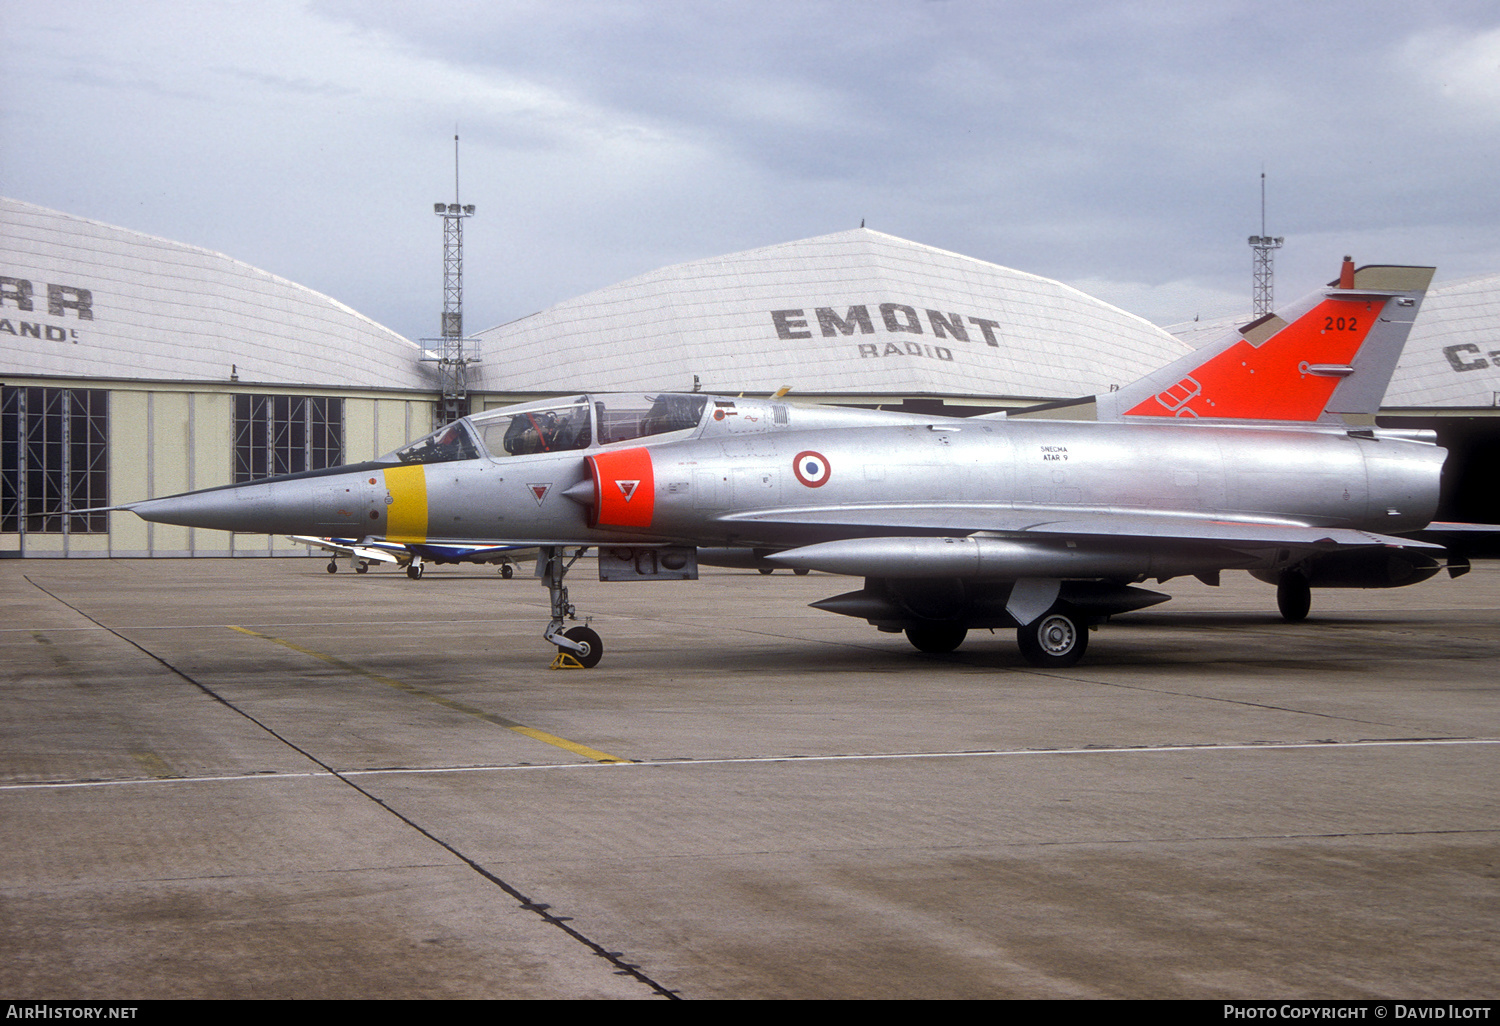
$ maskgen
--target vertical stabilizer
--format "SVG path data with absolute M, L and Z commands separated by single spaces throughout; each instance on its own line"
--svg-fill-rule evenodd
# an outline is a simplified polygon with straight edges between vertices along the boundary
M 1338 280 L 1288 310 L 1263 316 L 1124 388 L 1096 397 L 1098 420 L 1182 417 L 1369 425 L 1373 422 L 1435 268 L 1375 265 L 1356 268 L 1347 256 Z

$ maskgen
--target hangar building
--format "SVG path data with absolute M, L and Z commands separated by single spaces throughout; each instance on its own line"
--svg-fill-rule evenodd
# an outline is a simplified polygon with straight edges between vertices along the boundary
M 128 513 L 59 516 L 58 510 L 105 505 L 374 457 L 430 430 L 435 389 L 416 345 L 332 299 L 222 255 L 3 198 L 0 217 L 0 556 L 201 556 L 306 552 L 285 540 L 151 525 Z
M 971 412 L 1106 391 L 1176 358 L 1189 348 L 1159 327 L 1057 282 L 862 228 L 661 269 L 478 334 L 485 359 L 469 379 L 479 391 L 508 396 L 559 393 L 575 381 L 600 390 L 642 391 L 663 389 L 765 394 L 790 386 L 794 399 L 884 405 L 926 410 L 952 404 Z

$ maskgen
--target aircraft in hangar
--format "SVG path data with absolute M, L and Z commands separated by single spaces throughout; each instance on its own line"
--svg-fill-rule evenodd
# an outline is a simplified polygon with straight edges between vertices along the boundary
M 426 564 L 456 564 L 465 563 L 498 565 L 502 578 L 509 579 L 514 576 L 514 568 L 520 562 L 536 559 L 536 548 L 502 544 L 480 545 L 448 545 L 417 543 L 401 544 L 378 538 L 347 538 L 300 536 L 292 535 L 289 540 L 331 552 L 327 570 L 331 574 L 338 571 L 337 557 L 342 556 L 349 558 L 356 573 L 367 573 L 370 563 L 389 563 L 404 567 L 409 578 L 416 580 L 423 576 Z
M 126 504 L 148 521 L 230 531 L 381 538 L 406 545 L 507 543 L 539 547 L 537 574 L 549 590 L 552 614 L 543 638 L 585 667 L 600 661 L 603 641 L 570 604 L 565 575 L 588 548 L 596 548 L 601 581 L 693 579 L 700 562 L 814 570 L 863 578 L 862 587 L 812 604 L 905 636 L 923 652 L 953 651 L 973 629 L 1014 628 L 1025 660 L 1044 667 L 1070 666 L 1084 655 L 1091 627 L 1170 597 L 1137 585 L 1186 575 L 1214 585 L 1225 570 L 1244 570 L 1276 586 L 1278 606 L 1287 621 L 1306 617 L 1314 587 L 1394 587 L 1468 569 L 1466 559 L 1418 536 L 1435 514 L 1445 453 L 1428 431 L 1377 429 L 1375 415 L 1434 270 L 1422 267 L 1356 266 L 1346 258 L 1338 279 L 1282 315 L 1268 315 L 1116 391 L 1073 402 L 963 419 L 690 393 L 577 395 L 472 414 L 374 462 Z

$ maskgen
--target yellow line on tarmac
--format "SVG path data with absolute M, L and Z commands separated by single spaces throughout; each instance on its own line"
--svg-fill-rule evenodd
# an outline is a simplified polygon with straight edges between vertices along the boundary
M 332 655 L 314 650 L 280 638 L 235 625 L 226 625 L 231 629 L 247 635 L 272 642 L 322 661 L 351 673 L 385 685 L 410 695 L 505 728 L 527 737 L 601 763 L 627 763 L 631 760 L 615 756 L 525 725 L 509 719 L 427 691 L 405 682 L 370 671 Z

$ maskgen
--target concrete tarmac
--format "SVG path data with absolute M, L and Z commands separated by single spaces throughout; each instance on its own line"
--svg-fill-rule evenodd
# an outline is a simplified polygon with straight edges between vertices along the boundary
M 302 560 L 0 561 L 0 994 L 13 998 L 886 998 L 1495 998 L 1500 967 L 1500 565 L 1395 591 L 1318 591 L 1307 623 L 1281 624 L 1271 588 L 1232 573 L 1221 588 L 1171 581 L 1172 602 L 1102 626 L 1081 666 L 1042 672 L 1021 662 L 1011 631 L 973 635 L 956 654 L 931 657 L 858 621 L 807 609 L 807 603 L 859 586 L 846 578 L 709 570 L 698 583 L 605 584 L 585 559 L 568 579 L 574 601 L 605 639 L 604 661 L 592 671 L 550 671 L 545 590 L 529 576 L 434 566 L 416 583 L 394 570 L 327 575 L 323 557 Z

